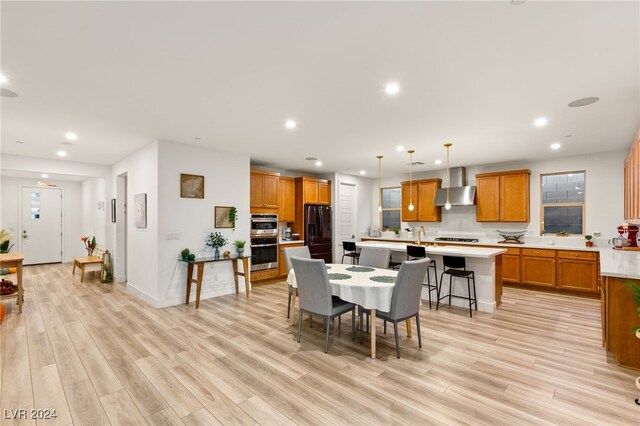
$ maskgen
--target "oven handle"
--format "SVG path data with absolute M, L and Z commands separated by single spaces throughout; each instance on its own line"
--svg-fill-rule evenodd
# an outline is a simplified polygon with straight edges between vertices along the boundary
M 251 248 L 256 247 L 267 247 L 276 246 L 279 244 L 275 243 L 277 244 L 264 244 L 254 245 L 250 245 Z
M 272 222 L 277 224 L 277 220 L 273 219 L 256 219 L 252 218 L 251 221 L 252 222 Z

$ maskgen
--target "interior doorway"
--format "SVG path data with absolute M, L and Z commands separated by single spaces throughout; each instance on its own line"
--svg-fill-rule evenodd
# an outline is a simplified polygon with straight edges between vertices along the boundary
M 334 258 L 340 259 L 342 252 L 342 241 L 352 239 L 356 237 L 357 229 L 357 185 L 352 183 L 343 182 L 339 182 L 338 191 L 338 237 L 335 243 Z
M 19 250 L 24 256 L 24 265 L 52 263 L 62 263 L 63 251 L 63 192 L 61 188 L 22 186 L 20 192 L 20 202 L 21 210 L 19 218 Z
M 127 174 L 124 173 L 116 177 L 116 240 L 114 268 L 116 282 L 123 283 L 127 281 L 127 236 L 128 230 L 127 221 L 127 198 L 128 194 L 127 185 Z

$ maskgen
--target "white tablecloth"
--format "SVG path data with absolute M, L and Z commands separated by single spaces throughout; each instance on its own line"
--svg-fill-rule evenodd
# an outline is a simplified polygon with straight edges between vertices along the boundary
M 397 271 L 346 264 L 327 264 L 330 284 L 331 284 L 332 294 L 339 297 L 343 300 L 360 305 L 367 309 L 374 309 L 389 312 L 392 294 L 395 283 L 384 283 L 371 280 L 372 277 L 397 277 Z M 288 274 L 287 281 L 292 287 L 297 288 L 296 278 L 293 269 Z M 344 279 L 332 278 L 332 274 L 345 274 L 351 277 Z M 360 269 L 365 267 L 367 271 Z

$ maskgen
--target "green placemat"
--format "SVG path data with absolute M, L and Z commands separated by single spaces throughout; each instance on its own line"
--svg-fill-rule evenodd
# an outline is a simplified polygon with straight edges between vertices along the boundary
M 331 266 L 325 265 L 325 267 L 327 270 L 331 269 Z
M 353 266 L 346 268 L 347 271 L 354 272 L 371 272 L 375 270 L 374 268 L 362 266 Z
M 395 283 L 396 279 L 396 277 L 390 276 L 372 276 L 374 277 L 370 277 L 369 279 L 376 282 L 385 283 Z
M 329 274 L 328 275 L 329 279 L 338 280 L 345 280 L 351 278 L 352 276 L 347 274 L 337 273 L 331 273 Z

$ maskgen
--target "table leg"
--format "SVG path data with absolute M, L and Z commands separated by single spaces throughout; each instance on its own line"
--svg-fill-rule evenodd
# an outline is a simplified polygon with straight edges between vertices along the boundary
M 411 322 L 408 318 L 405 322 L 406 324 L 407 333 L 407 337 L 410 338 L 412 337 L 412 333 Z
M 82 283 L 84 279 L 85 265 L 83 264 L 80 265 L 81 277 L 81 283 Z
M 22 313 L 22 306 L 24 302 L 23 299 L 23 292 L 22 271 L 22 261 L 19 261 L 16 266 L 17 279 L 18 289 L 18 305 L 19 313 Z
M 193 271 L 193 266 L 192 262 L 187 264 L 186 287 L 186 299 L 185 304 L 189 304 L 190 298 L 190 294 L 192 281 Z
M 76 264 L 77 264 L 75 260 L 74 260 L 73 264 L 72 275 L 76 274 L 75 273 L 76 268 Z
M 250 271 L 249 262 L 248 258 L 243 258 L 242 263 L 243 261 L 243 269 L 245 285 L 246 297 L 249 298 L 250 296 L 251 290 Z
M 371 322 L 370 334 L 371 342 L 371 358 L 375 359 L 376 357 L 376 312 L 375 308 L 370 310 Z
M 196 303 L 195 308 L 198 309 L 199 307 L 200 299 L 202 284 L 203 273 L 204 267 L 204 263 L 198 263 L 197 265 L 196 294 Z
M 295 304 L 297 297 L 297 288 L 294 287 L 292 290 L 291 304 L 289 316 L 290 320 L 290 326 L 294 326 L 294 320 Z
M 232 264 L 233 268 L 234 276 L 235 289 L 236 295 L 239 291 L 238 274 L 238 267 L 237 260 L 232 260 Z

